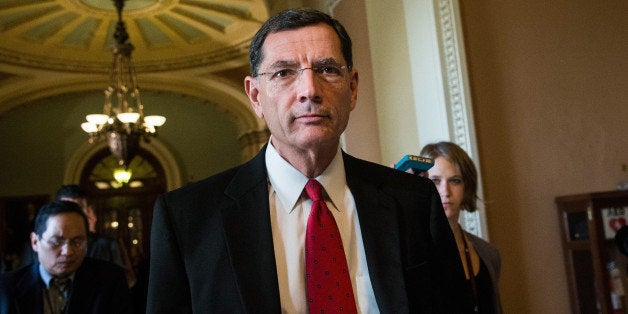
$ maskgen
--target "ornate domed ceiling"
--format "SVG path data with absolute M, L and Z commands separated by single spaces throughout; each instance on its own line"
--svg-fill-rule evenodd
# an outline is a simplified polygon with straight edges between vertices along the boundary
M 268 15 L 264 0 L 127 0 L 122 14 L 131 42 L 135 47 L 133 58 L 137 71 L 161 71 L 203 66 L 225 61 L 236 55 L 246 54 L 249 41 Z M 109 0 L 9 0 L 0 2 L 0 57 L 4 63 L 49 70 L 79 72 L 107 72 L 110 65 L 112 56 L 113 35 L 118 18 L 113 2 Z

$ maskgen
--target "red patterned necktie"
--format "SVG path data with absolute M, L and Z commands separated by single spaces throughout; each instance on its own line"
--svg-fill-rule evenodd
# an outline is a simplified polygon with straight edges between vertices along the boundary
M 329 313 L 357 313 L 356 305 L 340 233 L 332 214 L 329 210 L 322 196 L 322 186 L 318 181 L 310 179 L 305 186 L 306 193 L 313 202 L 307 225 L 305 249 L 306 267 L 306 274 L 308 305 L 310 314 Z

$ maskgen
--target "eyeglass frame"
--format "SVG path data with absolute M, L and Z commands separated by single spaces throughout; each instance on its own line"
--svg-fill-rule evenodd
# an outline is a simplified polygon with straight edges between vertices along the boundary
M 58 250 L 62 248 L 66 244 L 70 247 L 75 249 L 79 249 L 85 246 L 88 241 L 87 236 L 83 236 L 75 237 L 71 239 L 65 239 L 60 237 L 54 236 L 48 239 L 44 239 L 38 236 L 39 241 L 47 244 L 50 248 L 54 250 Z
M 340 81 L 345 77 L 342 71 L 347 70 L 347 74 L 353 68 L 348 65 L 344 65 L 340 66 L 334 62 L 323 62 L 322 64 L 309 67 L 297 68 L 294 66 L 290 67 L 288 62 L 280 62 L 280 66 L 275 66 L 278 70 L 272 70 L 265 72 L 258 73 L 251 76 L 258 78 L 265 75 L 270 75 L 268 82 L 278 83 L 282 82 L 291 84 L 298 80 L 302 74 L 306 70 L 312 70 L 316 78 L 321 78 L 328 83 L 338 83 L 336 82 L 330 82 L 324 79 L 325 78 L 323 70 L 326 68 L 336 68 L 340 74 Z M 294 80 L 290 82 L 285 82 L 286 77 L 276 76 L 283 71 L 294 71 L 295 73 Z

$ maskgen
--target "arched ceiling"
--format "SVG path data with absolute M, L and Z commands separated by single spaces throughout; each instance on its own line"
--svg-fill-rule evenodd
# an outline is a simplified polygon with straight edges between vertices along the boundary
M 122 16 L 135 49 L 132 55 L 138 72 L 174 70 L 205 66 L 226 61 L 238 55 L 246 54 L 250 40 L 259 27 L 268 16 L 265 0 L 126 0 Z M 112 58 L 113 35 L 118 17 L 113 2 L 109 0 L 9 0 L 0 2 L 0 59 L 4 63 L 46 70 L 78 72 L 107 72 Z

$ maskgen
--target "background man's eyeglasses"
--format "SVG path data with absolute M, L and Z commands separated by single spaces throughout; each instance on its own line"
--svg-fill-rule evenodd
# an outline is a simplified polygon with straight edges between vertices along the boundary
M 40 241 L 44 241 L 47 245 L 53 249 L 58 249 L 62 247 L 67 244 L 71 247 L 74 248 L 81 248 L 87 243 L 87 239 L 82 237 L 70 239 L 53 238 L 45 240 L 44 240 L 40 238 Z

